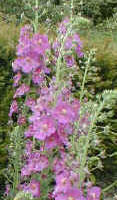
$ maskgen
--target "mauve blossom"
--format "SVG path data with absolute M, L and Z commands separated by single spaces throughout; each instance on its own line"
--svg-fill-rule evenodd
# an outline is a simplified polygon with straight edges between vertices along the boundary
M 38 122 L 37 124 L 37 121 L 34 125 L 35 134 L 34 135 L 35 138 L 41 140 L 45 140 L 46 138 L 54 133 L 55 133 L 56 130 L 55 125 L 54 119 L 51 118 L 47 116 L 43 116 Z
M 22 69 L 21 68 L 20 62 L 21 58 L 18 58 L 16 59 L 15 60 L 12 64 L 13 71 L 16 72 Z
M 63 101 L 58 101 L 56 106 L 53 110 L 52 113 L 53 117 L 61 123 L 64 124 L 71 122 L 73 122 L 75 119 L 75 115 L 74 111 L 72 107 L 72 105 L 69 105 L 71 104 Z
M 24 133 L 25 137 L 28 138 L 32 137 L 34 134 L 34 129 L 32 124 L 30 124 L 28 128 Z
M 37 152 L 35 153 L 30 154 L 29 159 L 28 157 L 26 165 L 21 169 L 21 174 L 22 178 L 24 176 L 28 176 L 34 173 L 39 172 L 40 172 L 44 169 L 48 167 L 48 159 L 45 155 L 41 155 L 41 154 Z
M 36 58 L 31 55 L 29 55 L 24 57 L 19 57 L 14 61 L 13 66 L 13 70 L 15 71 L 20 70 L 25 73 L 29 73 L 33 71 L 31 70 L 38 68 L 40 64 L 38 60 L 34 59 Z
M 57 194 L 59 195 L 55 196 L 55 200 L 86 200 L 85 196 L 84 198 L 82 192 L 82 191 L 76 188 L 69 188 L 66 193 L 59 193 Z
M 32 46 L 33 52 L 34 52 L 39 55 L 45 56 L 46 51 L 50 49 L 50 45 L 48 39 L 49 38 L 45 35 L 42 35 L 38 33 L 34 35 L 32 39 Z
M 73 67 L 75 63 L 74 57 L 72 56 L 66 56 L 65 59 L 67 67 Z
M 67 30 L 67 26 L 69 22 L 69 19 L 66 17 L 59 25 L 59 32 L 64 35 L 65 35 Z
M 100 187 L 93 187 L 89 189 L 88 188 L 87 195 L 87 200 L 100 200 L 101 191 Z
M 20 66 L 21 64 L 21 68 L 24 73 L 29 73 L 33 71 L 31 70 L 38 68 L 39 67 L 39 63 L 38 60 L 37 60 L 34 58 L 30 56 L 28 56 L 26 57 L 22 59 L 21 58 Z
M 30 156 L 32 151 L 33 143 L 31 140 L 28 140 L 26 143 L 25 150 L 25 154 L 26 156 Z
M 72 36 L 71 36 L 67 37 L 67 38 L 65 42 L 64 47 L 66 51 L 72 49 L 73 47 L 73 40 Z
M 55 158 L 53 162 L 53 170 L 56 175 L 61 173 L 66 170 L 66 166 L 64 162 L 65 161 L 57 158 Z
M 4 195 L 7 196 L 9 195 L 10 191 L 10 186 L 11 185 L 7 184 L 5 190 Z
M 40 182 L 34 179 L 32 179 L 28 185 L 26 185 L 22 186 L 23 190 L 27 192 L 31 193 L 34 198 L 39 198 L 40 196 Z
M 18 105 L 16 100 L 13 100 L 13 101 L 10 107 L 9 117 L 12 117 L 13 112 L 14 113 L 18 113 Z
M 35 106 L 36 103 L 34 99 L 32 98 L 28 98 L 25 103 L 25 105 L 31 109 Z
M 79 58 L 83 57 L 84 54 L 83 53 L 81 50 L 81 49 L 79 45 L 77 45 L 76 50 L 77 55 Z
M 13 85 L 15 87 L 17 87 L 21 78 L 21 73 L 19 71 L 13 78 L 13 82 L 14 80 Z
M 65 171 L 63 173 L 56 175 L 56 184 L 54 190 L 54 195 L 58 193 L 64 192 L 62 193 L 64 193 L 68 191 L 70 187 L 71 189 L 72 185 L 69 179 L 69 173 Z
M 18 87 L 13 97 L 14 98 L 16 98 L 22 96 L 27 93 L 28 93 L 30 89 L 29 86 L 23 83 L 19 88 Z
M 57 129 L 57 133 L 59 137 L 60 142 L 65 145 L 67 146 L 69 144 L 68 135 L 69 134 L 64 131 L 64 126 L 60 125 L 59 125 Z
M 31 175 L 32 172 L 28 165 L 25 165 L 21 170 L 21 177 L 27 176 Z
M 17 120 L 18 125 L 24 125 L 26 122 L 26 117 L 20 114 L 18 118 L 18 122 Z
M 77 42 L 75 43 L 79 44 L 80 48 L 81 47 L 83 46 L 79 36 L 78 34 L 74 34 L 73 37 L 73 42 Z
M 61 144 L 59 137 L 57 134 L 58 133 L 55 133 L 45 139 L 45 148 L 48 149 L 52 149 L 56 147 L 56 146 L 60 146 Z
M 30 26 L 26 25 L 27 26 L 22 27 L 20 33 L 19 44 L 17 46 L 17 55 L 19 56 L 23 56 L 27 55 L 30 51 L 31 47 L 31 42 L 30 35 L 31 31 L 32 31 Z
M 30 38 L 30 34 L 32 31 L 31 26 L 29 25 L 25 25 L 25 26 L 21 28 L 20 33 L 20 35 L 19 42 L 23 42 Z
M 37 70 L 35 71 L 34 71 L 32 75 L 32 79 L 33 83 L 39 85 L 43 83 L 44 81 L 44 74 L 40 72 L 42 71 Z
M 31 40 L 27 38 L 27 39 L 21 42 L 17 45 L 17 55 L 20 56 L 25 56 L 29 54 L 30 54 L 31 50 Z

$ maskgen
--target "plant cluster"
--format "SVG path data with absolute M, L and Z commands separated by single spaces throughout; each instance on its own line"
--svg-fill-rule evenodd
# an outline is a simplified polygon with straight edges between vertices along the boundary
M 66 18 L 59 24 L 57 38 L 53 41 L 49 41 L 48 36 L 37 31 L 38 29 L 38 11 L 36 10 L 33 28 L 28 25 L 24 26 L 21 30 L 19 41 L 17 48 L 17 56 L 12 66 L 14 74 L 13 81 L 14 94 L 9 113 L 9 125 L 11 125 L 13 131 L 10 134 L 9 157 L 9 163 L 7 173 L 5 174 L 8 180 L 4 199 L 8 200 L 35 199 L 47 200 L 51 199 L 60 200 L 99 200 L 103 192 L 99 186 L 93 186 L 91 175 L 91 171 L 101 167 L 99 156 L 101 153 L 92 158 L 91 150 L 95 148 L 99 150 L 98 146 L 99 142 L 97 132 L 96 122 L 102 119 L 101 111 L 116 97 L 117 91 L 106 91 L 101 95 L 97 95 L 96 101 L 90 101 L 85 98 L 86 94 L 85 85 L 87 76 L 94 54 L 93 50 L 88 54 L 85 55 L 82 50 L 82 43 L 79 36 L 74 29 L 76 21 L 73 15 L 73 1 L 71 1 L 71 15 L 70 19 Z M 79 86 L 78 98 L 76 98 L 74 79 L 80 67 L 84 69 L 84 76 L 82 73 L 82 82 Z M 36 6 L 38 6 L 38 1 L 36 0 Z
M 89 68 L 93 52 L 90 53 L 85 62 L 86 64 L 79 100 L 74 97 L 73 88 L 74 90 L 73 79 L 78 69 L 77 60 L 81 60 L 84 55 L 82 51 L 82 43 L 78 34 L 74 31 L 73 27 L 74 19 L 71 11 L 71 19 L 65 18 L 59 26 L 58 31 L 58 36 L 54 42 L 49 42 L 47 35 L 36 32 L 34 33 L 30 26 L 26 26 L 21 29 L 19 41 L 17 48 L 17 57 L 13 63 L 13 70 L 15 74 L 13 79 L 14 81 L 13 86 L 15 91 L 9 114 L 10 119 L 9 123 L 15 127 L 11 135 L 11 143 L 9 151 L 11 159 L 9 166 L 10 177 L 12 184 L 7 185 L 5 195 L 7 200 L 28 199 L 35 199 L 76 200 L 99 200 L 101 195 L 101 188 L 97 186 L 92 186 L 89 169 L 89 163 L 91 163 L 91 157 L 89 153 L 89 147 L 96 146 L 98 145 L 98 140 L 96 140 L 96 129 L 95 124 L 104 106 L 110 102 L 110 100 L 116 96 L 116 91 L 104 92 L 102 96 L 98 96 L 96 102 L 90 102 L 84 101 L 86 76 Z M 37 30 L 37 24 L 33 27 Z

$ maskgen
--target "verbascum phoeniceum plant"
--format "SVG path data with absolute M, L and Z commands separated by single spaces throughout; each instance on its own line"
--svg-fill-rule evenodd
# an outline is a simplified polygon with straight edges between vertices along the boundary
M 105 91 L 102 95 L 97 97 L 97 102 L 92 102 L 84 101 L 85 89 L 85 82 L 93 53 L 90 52 L 86 65 L 84 76 L 81 86 L 80 99 L 76 99 L 72 91 L 74 86 L 72 82 L 73 77 L 76 71 L 78 71 L 77 60 L 82 59 L 84 55 L 82 51 L 82 43 L 79 36 L 74 29 L 74 23 L 77 21 L 73 15 L 73 0 L 71 0 L 71 11 L 70 16 L 65 18 L 58 26 L 58 32 L 56 40 L 50 43 L 47 34 L 40 34 L 38 30 L 38 10 L 35 8 L 35 19 L 34 26 L 26 25 L 21 29 L 19 41 L 17 48 L 17 57 L 12 64 L 14 74 L 13 81 L 13 86 L 15 91 L 10 108 L 9 117 L 9 127 L 11 124 L 12 130 L 10 134 L 9 157 L 8 173 L 7 178 L 8 182 L 4 196 L 5 200 L 77 200 L 101 200 L 101 188 L 92 184 L 90 177 L 90 173 L 88 169 L 88 161 L 89 157 L 88 152 L 95 134 L 95 126 L 101 111 L 108 102 L 116 96 L 116 91 Z M 36 6 L 38 9 L 38 0 L 36 0 Z

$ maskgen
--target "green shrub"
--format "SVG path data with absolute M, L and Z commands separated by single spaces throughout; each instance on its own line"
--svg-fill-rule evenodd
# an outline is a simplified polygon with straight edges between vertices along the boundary
M 95 56 L 95 60 L 92 61 L 89 71 L 88 77 L 86 81 L 86 97 L 95 100 L 96 95 L 101 93 L 102 92 L 106 89 L 117 89 L 117 44 L 117 39 L 115 35 L 110 34 L 110 32 L 106 33 L 107 32 L 101 32 L 94 30 L 96 31 L 86 32 L 81 32 L 80 34 L 83 41 L 84 47 L 84 51 L 86 52 L 93 48 L 94 49 L 95 47 L 96 51 Z M 109 179 L 108 185 L 114 181 L 115 179 L 115 169 L 117 162 L 117 107 L 117 101 L 112 101 L 111 106 L 107 106 L 102 112 L 103 116 L 104 117 L 100 118 L 97 124 L 97 131 L 99 138 L 99 146 L 98 150 L 94 145 L 94 149 L 91 149 L 91 155 L 96 155 L 99 153 L 103 161 L 102 163 L 104 168 L 104 173 L 108 175 L 111 170 L 111 176 L 113 176 L 114 177 Z M 75 81 L 76 87 L 78 82 L 81 82 L 80 78 L 82 78 L 82 76 L 84 69 L 80 69 L 80 62 L 79 64 L 79 69 L 78 74 L 75 78 Z M 98 173 L 99 173 L 101 178 L 101 175 L 102 171 L 98 172 L 94 170 L 93 174 Z M 113 166 L 110 166 L 111 163 L 110 160 L 113 160 Z M 101 154 L 100 153 L 102 150 L 103 154 Z M 78 92 L 78 87 L 77 90 Z M 77 96 L 77 91 L 76 94 Z M 109 169 L 111 168 L 112 170 Z
M 82 14 L 93 19 L 94 24 L 96 24 L 102 22 L 104 20 L 109 18 L 113 16 L 113 15 L 116 11 L 117 7 L 117 3 L 116 0 L 98 0 L 100 1 L 94 0 L 89 0 L 87 3 L 87 0 L 84 0 L 82 5 L 82 9 L 81 10 Z
M 0 194 L 1 193 L 3 188 L 4 188 L 4 181 L 3 170 L 6 166 L 7 162 L 7 151 L 8 139 L 7 135 L 8 129 L 8 115 L 10 103 L 12 99 L 12 74 L 12 69 L 11 64 L 15 56 L 15 53 L 16 45 L 19 33 L 19 28 L 21 27 L 17 27 L 12 23 L 6 24 L 5 22 L 1 22 L 0 25 L 0 159 L 0 185 L 2 186 L 0 190 Z

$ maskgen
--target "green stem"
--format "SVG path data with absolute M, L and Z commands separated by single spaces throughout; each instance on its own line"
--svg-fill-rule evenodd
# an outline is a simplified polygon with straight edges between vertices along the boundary
M 82 99 L 84 95 L 84 88 L 86 80 L 86 78 L 90 64 L 91 57 L 89 56 L 87 63 L 87 64 L 84 75 L 82 84 L 81 88 L 80 101 L 81 103 L 82 101 Z
M 70 19 L 71 17 L 71 24 L 73 21 L 73 12 L 74 4 L 73 6 L 74 0 L 71 0 L 71 7 L 70 11 L 71 9 L 71 14 Z
M 38 0 L 35 0 L 35 7 L 36 11 L 35 12 L 35 16 L 34 27 L 34 31 L 37 32 L 38 28 L 38 7 L 39 5 Z
M 103 101 L 96 112 L 93 119 L 92 120 L 88 133 L 86 142 L 84 148 L 84 152 L 81 159 L 80 172 L 80 178 L 79 185 L 81 188 L 81 185 L 85 177 L 84 174 L 84 168 L 86 164 L 87 159 L 88 149 L 90 144 L 88 143 L 90 143 L 91 135 L 93 128 L 97 120 L 97 116 L 98 117 L 100 112 L 104 106 L 105 102 L 104 104 L 104 101 Z
M 102 193 L 105 193 L 106 192 L 116 185 L 117 185 L 117 179 L 115 182 L 108 186 L 104 189 L 103 188 Z

